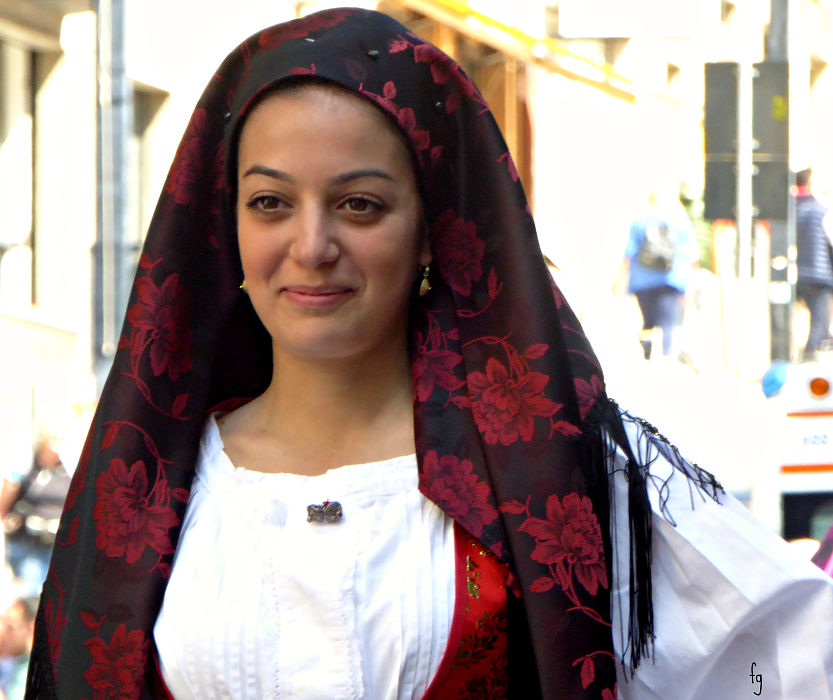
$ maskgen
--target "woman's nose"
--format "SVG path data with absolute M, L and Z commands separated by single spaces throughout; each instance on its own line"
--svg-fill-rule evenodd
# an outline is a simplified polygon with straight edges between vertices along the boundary
M 305 266 L 315 268 L 321 265 L 333 262 L 338 258 L 340 250 L 333 224 L 323 211 L 308 211 L 297 217 L 296 222 L 297 226 L 289 253 L 296 261 Z

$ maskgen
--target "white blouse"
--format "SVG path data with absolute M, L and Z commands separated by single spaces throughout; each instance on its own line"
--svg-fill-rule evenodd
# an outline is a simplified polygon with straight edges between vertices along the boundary
M 170 580 L 155 630 L 163 676 L 175 699 L 364 698 L 375 700 L 421 697 L 437 671 L 448 640 L 454 604 L 455 560 L 452 522 L 418 492 L 416 463 L 412 456 L 371 464 L 342 467 L 317 477 L 259 473 L 234 468 L 225 455 L 214 419 L 206 426 L 196 478 Z M 653 599 L 655 622 L 654 659 L 645 659 L 632 679 L 623 676 L 628 600 L 628 491 L 622 451 L 617 450 L 611 465 L 612 617 L 620 698 L 646 700 L 750 697 L 833 698 L 833 580 L 768 530 L 730 495 L 720 495 L 721 505 L 698 491 L 660 455 L 650 464 L 649 495 L 653 511 Z M 306 505 L 337 499 L 344 507 L 344 522 L 333 525 L 306 522 Z M 640 425 L 626 424 L 634 451 L 646 444 Z M 662 516 L 664 504 L 674 523 Z
M 421 698 L 436 673 L 447 643 L 455 603 L 453 522 L 418 491 L 418 475 L 414 455 L 374 463 L 339 467 L 319 476 L 262 473 L 234 467 L 225 453 L 214 418 L 208 421 L 201 444 L 197 470 L 170 579 L 154 632 L 163 678 L 176 700 L 225 698 L 386 699 Z M 339 523 L 307 522 L 307 505 L 338 500 L 345 516 Z

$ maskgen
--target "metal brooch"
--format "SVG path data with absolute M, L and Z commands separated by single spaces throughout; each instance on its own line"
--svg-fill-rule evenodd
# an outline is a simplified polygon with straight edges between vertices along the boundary
M 335 501 L 326 501 L 321 504 L 314 504 L 308 505 L 307 510 L 308 516 L 307 518 L 308 522 L 319 522 L 334 523 L 340 521 L 343 516 L 343 512 L 341 504 Z

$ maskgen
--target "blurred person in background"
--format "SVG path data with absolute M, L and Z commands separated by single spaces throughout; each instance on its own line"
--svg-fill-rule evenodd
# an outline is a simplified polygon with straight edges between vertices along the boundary
M 0 700 L 22 700 L 24 696 L 26 675 L 29 663 L 29 656 L 32 648 L 35 618 L 39 599 L 33 597 L 23 597 L 15 600 L 0 616 Z
M 797 268 L 796 296 L 806 304 L 810 315 L 810 328 L 802 356 L 803 360 L 814 360 L 830 332 L 831 305 L 833 301 L 833 217 L 827 208 L 818 201 L 811 191 L 812 170 L 808 168 L 796 173 L 795 181 Z
M 53 544 L 64 502 L 70 483 L 70 478 L 56 449 L 53 439 L 42 439 L 36 447 L 29 470 L 15 470 L 4 479 L 0 496 L 0 518 L 2 518 L 6 542 L 6 558 L 14 576 L 25 595 L 38 597 L 46 576 Z
M 354 8 L 324 11 L 258 32 L 233 51 L 211 78 L 181 142 L 147 235 L 119 344 L 65 507 L 38 615 L 27 690 L 33 698 L 150 697 L 209 700 L 222 697 L 433 698 L 604 698 L 739 697 L 748 691 L 748 672 L 737 674 L 737 658 L 753 658 L 770 687 L 830 695 L 833 641 L 816 620 L 833 617 L 833 581 L 764 528 L 704 470 L 690 463 L 650 425 L 621 409 L 606 393 L 602 369 L 571 309 L 548 272 L 522 185 L 498 126 L 476 86 L 455 61 L 388 16 Z
M 627 291 L 636 295 L 643 320 L 640 342 L 646 359 L 653 357 L 656 350 L 653 346 L 657 328 L 662 334 L 662 357 L 672 357 L 679 353 L 677 331 L 683 323 L 685 296 L 699 262 L 699 251 L 694 228 L 678 197 L 671 194 L 662 194 L 663 190 L 657 189 L 649 194 L 647 211 L 631 223 L 620 278 L 627 277 Z

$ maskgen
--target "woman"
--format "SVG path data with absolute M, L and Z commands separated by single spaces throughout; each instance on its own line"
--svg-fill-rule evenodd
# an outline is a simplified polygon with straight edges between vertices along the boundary
M 733 674 L 752 634 L 757 671 L 777 687 L 827 687 L 823 640 L 806 647 L 795 666 L 777 664 L 788 626 L 772 622 L 785 599 L 802 615 L 831 614 L 831 583 L 811 566 L 775 560 L 787 554 L 704 472 L 684 461 L 651 427 L 623 413 L 605 396 L 601 370 L 577 322 L 547 273 L 527 204 L 504 142 L 478 90 L 453 61 L 383 14 L 346 9 L 327 11 L 266 30 L 245 41 L 221 66 L 199 102 L 174 162 L 145 245 L 120 347 L 67 503 L 41 605 L 29 682 L 30 697 L 523 697 L 605 697 L 626 696 L 687 697 L 706 687 L 715 694 L 748 688 L 749 674 Z M 767 575 L 747 586 L 737 569 L 740 562 Z M 704 596 L 699 583 L 720 585 L 718 601 Z M 732 529 L 735 545 L 713 552 Z M 684 578 L 695 561 L 697 586 Z

